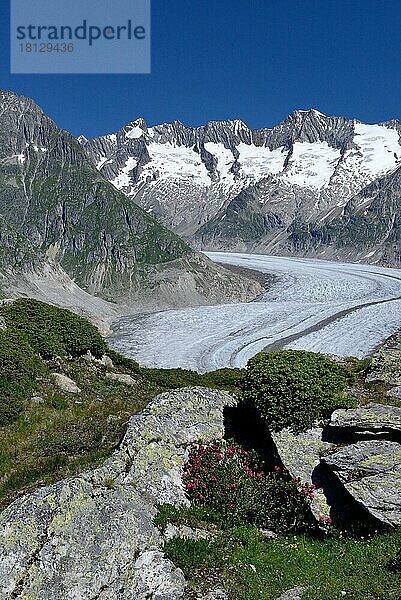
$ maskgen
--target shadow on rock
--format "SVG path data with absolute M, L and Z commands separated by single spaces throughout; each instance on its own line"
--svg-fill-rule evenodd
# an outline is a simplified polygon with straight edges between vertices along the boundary
M 356 501 L 353 497 L 336 477 L 327 465 L 320 463 L 314 470 L 312 474 L 312 483 L 323 490 L 325 496 L 330 507 L 330 517 L 332 518 L 334 525 L 340 529 L 352 534 L 358 535 L 388 530 L 389 528 L 374 517 L 360 504 Z

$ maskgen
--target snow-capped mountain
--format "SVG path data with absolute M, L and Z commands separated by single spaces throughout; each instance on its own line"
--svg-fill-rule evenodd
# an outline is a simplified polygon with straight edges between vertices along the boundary
M 350 213 L 366 217 L 374 198 L 361 193 L 367 186 L 397 171 L 401 164 L 401 122 L 394 120 L 379 124 L 367 124 L 341 117 L 329 117 L 316 110 L 294 112 L 274 128 L 251 130 L 241 121 L 210 122 L 204 127 L 190 128 L 177 121 L 149 128 L 143 119 L 133 121 L 114 134 L 82 142 L 91 160 L 100 172 L 120 190 L 175 231 L 203 249 L 255 250 L 281 253 L 296 252 L 362 260 L 385 260 L 377 247 L 388 239 L 388 232 L 378 241 L 374 235 L 374 249 L 368 230 L 363 244 L 357 250 L 340 238 L 344 222 L 349 221 Z M 329 237 L 326 230 L 331 223 L 334 229 Z

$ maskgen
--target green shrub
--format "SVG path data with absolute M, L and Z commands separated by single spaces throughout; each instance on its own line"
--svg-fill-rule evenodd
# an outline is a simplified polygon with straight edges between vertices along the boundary
M 290 426 L 296 433 L 312 426 L 316 419 L 328 416 L 334 409 L 347 404 L 341 393 L 353 378 L 352 374 L 344 367 L 321 355 L 305 351 L 285 350 L 268 353 L 259 353 L 248 362 L 244 385 L 244 399 L 252 403 L 260 413 L 272 430 L 277 431 Z
M 189 386 L 197 386 L 202 385 L 201 375 L 195 371 L 178 368 L 173 369 L 142 368 L 141 371 L 143 375 L 147 380 L 152 382 L 152 383 L 167 389 L 171 389 Z
M 115 366 L 119 366 L 136 373 L 139 373 L 140 367 L 138 363 L 133 359 L 126 357 L 118 352 L 112 349 L 108 348 L 106 353 L 110 358 Z
M 255 495 L 254 500 L 253 511 L 254 517 L 251 522 L 262 527 L 267 527 L 277 532 L 297 532 L 311 529 L 315 526 L 309 512 L 310 502 L 314 495 L 315 486 L 307 482 L 303 482 L 299 479 L 288 480 L 279 474 L 275 477 L 266 478 L 262 486 L 259 487 Z M 330 518 L 328 524 L 332 522 Z
M 245 375 L 245 369 L 233 368 L 224 368 L 206 373 L 201 375 L 202 379 L 202 385 L 209 387 L 230 390 L 230 391 L 239 392 L 242 388 L 243 379 Z
M 36 352 L 46 359 L 56 356 L 79 356 L 89 351 L 96 356 L 100 356 L 107 351 L 107 345 L 97 328 L 84 318 L 77 315 L 67 310 L 32 299 L 21 298 L 8 305 L 0 307 L 0 315 L 4 317 L 7 327 L 14 329 L 23 334 L 25 338 Z
M 47 370 L 44 364 L 31 347 L 21 335 L 12 330 L 2 330 L 0 333 L 0 426 L 3 426 L 16 420 L 23 408 L 24 401 L 29 398 L 34 388 L 37 376 L 46 374 Z

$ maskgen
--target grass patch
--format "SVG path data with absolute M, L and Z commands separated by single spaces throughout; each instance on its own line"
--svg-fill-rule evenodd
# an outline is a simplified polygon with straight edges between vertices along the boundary
M 275 539 L 266 539 L 255 527 L 245 526 L 223 532 L 212 541 L 173 538 L 165 544 L 165 553 L 176 565 L 182 568 L 192 587 L 196 589 L 207 589 L 211 582 L 215 587 L 217 578 L 218 582 L 234 600 L 273 600 L 285 591 L 298 586 L 309 587 L 304 600 L 335 600 L 346 597 L 355 600 L 400 600 L 401 574 L 392 572 L 386 567 L 401 545 L 401 531 L 376 536 L 370 539 L 350 539 L 333 538 L 321 540 L 304 536 L 281 536 Z
M 160 388 L 149 382 L 142 380 L 136 386 L 129 386 L 106 377 L 106 369 L 79 359 L 58 359 L 57 364 L 49 362 L 50 369 L 64 373 L 73 379 L 82 390 L 80 394 L 71 394 L 56 387 L 50 377 L 41 379 L 33 392 L 44 400 L 40 405 L 26 400 L 24 409 L 15 422 L 0 428 L 0 508 L 5 506 L 21 493 L 35 486 L 47 484 L 67 476 L 74 475 L 104 460 L 118 445 L 125 432 L 130 417 L 144 408 L 151 399 L 160 392 Z

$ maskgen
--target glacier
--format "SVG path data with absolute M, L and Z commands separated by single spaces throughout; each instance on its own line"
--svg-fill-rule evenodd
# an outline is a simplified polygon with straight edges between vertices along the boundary
M 336 355 L 362 357 L 370 353 L 380 342 L 401 328 L 401 270 L 362 264 L 342 263 L 319 260 L 236 253 L 211 252 L 206 255 L 217 263 L 242 267 L 277 276 L 274 282 L 260 298 L 249 303 L 179 309 L 143 315 L 127 316 L 114 323 L 109 342 L 113 348 L 149 367 L 193 369 L 202 372 L 225 367 L 243 367 L 251 356 L 264 349 L 295 348 Z

